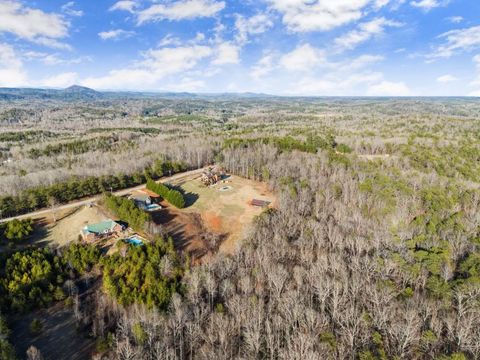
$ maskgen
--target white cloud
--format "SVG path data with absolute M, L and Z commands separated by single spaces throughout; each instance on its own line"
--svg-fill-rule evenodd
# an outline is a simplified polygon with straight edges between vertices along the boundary
M 32 41 L 37 44 L 56 49 L 62 50 L 66 50 L 70 51 L 72 50 L 72 46 L 66 43 L 55 39 L 44 37 L 40 37 L 33 40 Z
M 366 54 L 353 58 L 340 61 L 331 61 L 323 50 L 305 44 L 286 54 L 278 54 L 270 52 L 265 53 L 261 58 L 250 70 L 250 75 L 256 82 L 256 91 L 288 95 L 324 95 L 328 96 L 351 95 L 365 95 L 367 90 L 371 86 L 377 86 L 385 81 L 383 74 L 377 71 L 372 71 L 368 68 L 374 64 L 384 60 L 384 56 Z
M 162 38 L 159 43 L 160 48 L 161 47 L 173 45 L 175 46 L 179 46 L 183 43 L 181 41 L 178 37 L 174 37 L 172 34 L 168 34 Z
M 397 82 L 383 81 L 379 83 L 372 85 L 367 89 L 367 95 L 370 96 L 407 96 L 411 95 L 411 92 L 407 85 L 403 82 Z
M 217 65 L 231 64 L 235 64 L 239 63 L 239 53 L 240 49 L 239 46 L 233 44 L 228 42 L 220 44 L 217 49 L 217 57 L 213 60 L 212 64 Z
M 175 2 L 166 4 L 155 4 L 137 13 L 139 25 L 140 24 L 151 21 L 170 20 L 179 20 L 192 19 L 206 17 L 212 17 L 225 8 L 225 3 L 222 1 L 218 2 L 214 0 L 180 0 Z
M 438 37 L 446 40 L 444 43 L 436 48 L 433 53 L 426 57 L 431 59 L 436 58 L 447 58 L 461 52 L 473 50 L 480 47 L 480 26 L 473 26 L 473 27 L 461 29 L 456 29 L 442 34 Z
M 195 67 L 201 60 L 213 55 L 213 49 L 207 46 L 193 45 L 194 46 L 170 47 L 150 50 L 145 53 L 143 60 L 129 67 L 110 71 L 108 75 L 100 77 L 92 77 L 84 79 L 80 84 L 98 89 L 130 89 L 134 90 L 145 89 L 157 89 L 158 82 L 169 76 L 180 74 Z
M 43 79 L 38 82 L 38 85 L 43 87 L 64 88 L 68 87 L 77 83 L 79 78 L 77 73 L 73 72 L 65 72 L 67 73 L 62 73 Z
M 22 86 L 26 85 L 27 81 L 27 75 L 23 68 L 23 64 L 20 58 L 11 45 L 3 43 L 0 43 L 0 86 Z
M 133 36 L 135 33 L 132 31 L 128 31 L 120 29 L 115 29 L 113 30 L 105 31 L 98 33 L 99 37 L 103 40 L 117 40 L 123 38 L 127 38 Z
M 388 20 L 383 17 L 377 18 L 365 23 L 360 24 L 357 29 L 351 31 L 346 34 L 335 39 L 335 44 L 341 49 L 351 49 L 355 48 L 359 44 L 367 41 L 373 37 L 383 34 L 387 26 L 393 26 L 397 27 L 403 24 L 390 20 Z
M 40 61 L 45 65 L 51 66 L 58 65 L 70 65 L 79 64 L 85 62 L 91 62 L 92 58 L 88 56 L 84 56 L 75 58 L 67 59 L 62 58 L 57 54 L 51 54 L 42 52 L 30 51 L 22 53 L 23 59 L 31 61 L 32 60 Z
M 476 78 L 468 85 L 475 87 L 480 87 L 480 54 L 474 56 L 472 60 L 474 62 L 476 69 Z M 480 90 L 478 90 L 474 93 L 480 94 Z M 475 96 L 479 96 L 480 95 L 475 95 Z
M 479 67 L 480 67 L 480 54 L 476 55 L 473 58 L 474 63 L 476 63 L 476 66 Z
M 461 16 L 452 16 L 445 19 L 452 23 L 456 24 L 460 23 L 465 19 Z
M 365 14 L 366 10 L 376 11 L 390 2 L 386 0 L 318 0 L 314 1 L 302 0 L 268 0 L 272 8 L 283 14 L 283 23 L 292 31 L 298 32 L 319 31 L 326 31 L 360 19 Z
M 449 2 L 449 0 L 419 0 L 417 1 L 412 1 L 410 2 L 411 6 L 415 7 L 420 8 L 426 11 L 429 11 L 434 8 L 442 6 L 446 6 Z
M 378 55 L 372 55 L 364 54 L 350 61 L 347 60 L 344 65 L 340 66 L 345 70 L 355 70 L 363 68 L 374 63 L 377 63 L 385 59 L 383 58 L 385 57 Z
M 448 83 L 458 81 L 458 77 L 457 79 L 455 76 L 448 74 L 441 76 L 436 79 L 437 82 L 442 83 Z
M 76 10 L 72 8 L 76 5 L 75 4 L 74 1 L 69 1 L 71 2 L 68 2 L 61 7 L 61 10 L 66 14 L 71 16 L 80 17 L 84 15 L 83 11 L 81 10 Z
M 205 88 L 206 84 L 203 80 L 195 79 L 188 77 L 184 77 L 186 78 L 182 78 L 179 82 L 169 83 L 165 85 L 165 88 L 169 90 L 170 91 L 185 92 L 189 92 L 198 91 L 204 88 Z
M 318 66 L 327 64 L 324 52 L 321 50 L 313 47 L 309 44 L 305 44 L 299 46 L 293 51 L 282 56 L 280 60 L 281 66 L 290 71 L 307 71 L 312 70 L 318 67 Z
M 273 22 L 268 15 L 264 14 L 258 14 L 246 19 L 244 16 L 238 15 L 235 22 L 235 26 L 238 32 L 237 39 L 241 44 L 247 41 L 250 35 L 255 35 L 263 33 L 269 29 L 273 26 Z
M 272 71 L 273 71 L 275 67 L 274 60 L 275 62 L 274 55 L 270 53 L 266 53 L 252 68 L 250 74 L 253 78 L 258 79 L 268 74 Z
M 55 39 L 63 38 L 68 35 L 68 31 L 69 23 L 60 15 L 52 13 L 46 13 L 41 10 L 25 7 L 19 2 L 10 0 L 0 1 L 0 33 L 4 32 L 8 32 L 13 34 L 20 38 L 35 42 L 43 45 L 60 48 L 67 48 L 68 45 L 61 43 Z
M 383 79 L 383 74 L 376 72 L 364 72 L 360 73 L 342 72 L 337 72 L 335 71 L 318 77 L 305 77 L 294 83 L 289 87 L 288 94 L 297 95 L 311 95 L 315 96 L 322 95 L 326 96 L 345 95 L 358 95 L 360 90 L 358 90 L 366 85 L 375 83 Z
M 133 12 L 136 7 L 137 7 L 137 3 L 135 1 L 127 0 L 123 0 L 116 2 L 114 5 L 110 7 L 109 11 L 121 10 L 124 11 Z

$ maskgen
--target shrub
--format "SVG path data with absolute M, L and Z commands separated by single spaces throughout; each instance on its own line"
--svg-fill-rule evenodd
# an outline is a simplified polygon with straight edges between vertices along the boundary
M 4 234 L 7 239 L 13 241 L 21 241 L 25 239 L 32 233 L 33 229 L 33 222 L 31 219 L 21 220 L 13 219 L 15 220 L 10 221 L 5 225 L 5 229 Z
M 34 319 L 33 319 L 29 326 L 30 332 L 31 334 L 35 336 L 40 334 L 42 330 L 42 324 L 40 320 L 36 318 Z

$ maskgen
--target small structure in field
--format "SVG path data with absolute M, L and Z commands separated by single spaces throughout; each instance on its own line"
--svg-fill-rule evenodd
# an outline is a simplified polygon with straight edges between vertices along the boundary
M 256 199 L 252 199 L 250 203 L 252 206 L 263 207 L 261 208 L 268 207 L 270 205 L 270 201 Z
M 81 234 L 84 241 L 91 242 L 112 236 L 121 232 L 124 230 L 124 227 L 120 224 L 110 219 L 95 224 L 91 224 L 87 225 L 82 229 Z
M 129 199 L 135 202 L 136 206 L 143 210 L 149 211 L 149 210 L 162 208 L 157 203 L 160 199 L 159 195 L 147 189 L 142 189 L 144 190 L 139 190 L 133 193 L 129 198 Z
M 145 210 L 148 206 L 152 204 L 152 200 L 151 199 L 147 194 L 138 192 L 140 193 L 133 194 L 128 198 L 133 201 L 134 201 L 135 205 L 141 209 Z
M 200 180 L 205 186 L 209 186 L 214 185 L 220 181 L 225 177 L 225 171 L 219 167 L 217 166 L 212 166 L 214 167 L 210 167 L 203 172 Z

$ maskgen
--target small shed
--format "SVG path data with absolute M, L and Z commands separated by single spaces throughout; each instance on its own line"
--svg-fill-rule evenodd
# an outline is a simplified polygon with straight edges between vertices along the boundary
M 262 207 L 268 207 L 270 205 L 270 201 L 262 200 L 258 199 L 254 199 L 250 201 L 252 206 Z

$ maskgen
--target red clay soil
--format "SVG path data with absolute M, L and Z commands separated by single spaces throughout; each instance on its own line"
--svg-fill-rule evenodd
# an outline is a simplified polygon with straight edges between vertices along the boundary
M 162 226 L 164 232 L 171 236 L 177 249 L 181 251 L 187 251 L 194 261 L 202 258 L 209 254 L 209 250 L 206 244 L 206 236 L 208 236 L 208 232 L 205 228 L 204 224 L 200 215 L 193 213 L 184 213 L 167 204 L 161 203 L 163 209 L 152 213 L 152 217 L 155 224 Z
M 216 213 L 212 212 L 206 212 L 203 216 L 207 227 L 210 230 L 217 233 L 221 233 L 222 231 L 222 221 L 221 219 Z

